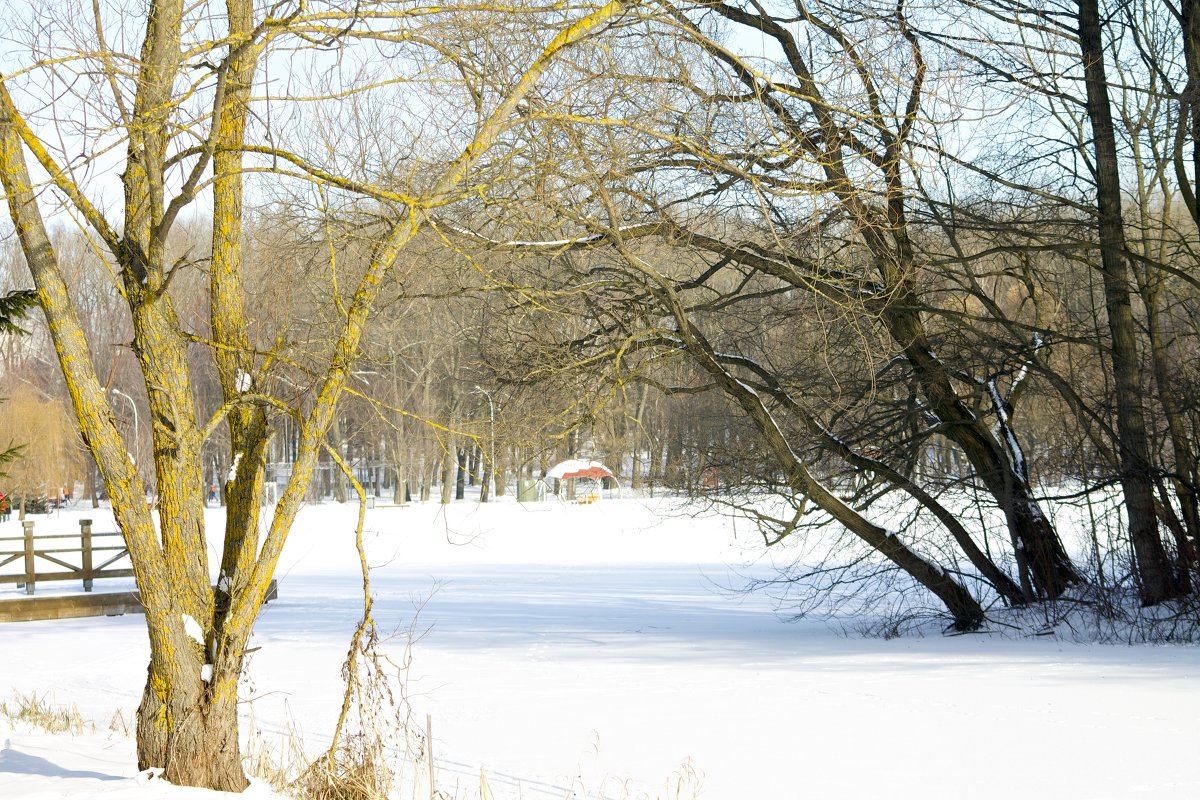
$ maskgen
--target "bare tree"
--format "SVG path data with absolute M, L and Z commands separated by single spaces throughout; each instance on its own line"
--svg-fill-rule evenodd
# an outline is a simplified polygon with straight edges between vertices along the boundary
M 954 350 L 938 306 L 945 282 L 921 251 L 920 232 L 910 220 L 914 162 L 930 133 L 925 101 L 936 87 L 903 7 L 773 7 L 739 4 L 661 4 L 646 13 L 642 32 L 660 63 L 615 64 L 613 80 L 578 78 L 588 88 L 531 108 L 527 146 L 556 151 L 513 197 L 537 198 L 552 210 L 520 210 L 523 220 L 558 219 L 547 236 L 506 229 L 516 215 L 493 227 L 491 247 L 557 258 L 561 275 L 546 274 L 585 329 L 571 342 L 577 365 L 611 362 L 615 386 L 644 373 L 638 365 L 655 354 L 686 353 L 705 378 L 685 391 L 719 388 L 757 429 L 781 492 L 804 496 L 944 601 L 960 627 L 973 627 L 982 616 L 974 599 L 939 566 L 841 499 L 823 475 L 830 460 L 872 473 L 913 498 L 942 523 L 956 550 L 1010 603 L 1057 596 L 1079 578 L 1038 500 L 1009 408 L 1020 370 L 990 372 Z M 917 468 L 923 447 L 947 439 L 1004 516 L 1021 586 L 993 561 L 951 510 L 942 508 Z M 765 57 L 715 33 L 727 25 L 765 40 Z M 778 533 L 794 531 L 796 520 L 778 519 Z M 603 108 L 603 125 L 590 125 L 596 114 L 572 112 Z M 572 187 L 558 195 L 538 189 L 548 185 Z
M 1035 281 L 1042 280 L 1027 266 L 1053 252 L 1082 285 L 1090 284 L 1081 267 L 1095 265 L 1101 302 L 1082 312 L 1079 324 L 1069 329 L 1050 323 L 1038 326 L 1039 334 L 1073 349 L 1091 346 L 1108 368 L 1084 382 L 1065 378 L 1060 367 L 1037 355 L 1028 360 L 1070 406 L 1100 460 L 1112 463 L 1112 478 L 1122 486 L 1133 553 L 1131 560 L 1142 603 L 1154 604 L 1187 592 L 1191 546 L 1184 528 L 1196 517 L 1193 472 L 1195 449 L 1183 425 L 1168 342 L 1179 348 L 1184 340 L 1167 333 L 1166 286 L 1195 283 L 1175 266 L 1175 253 L 1192 260 L 1192 234 L 1167 223 L 1172 195 L 1191 191 L 1178 172 L 1186 110 L 1172 116 L 1179 85 L 1187 76 L 1178 31 L 1158 4 L 1077 2 L 1053 11 L 1017 0 L 963 3 L 972 36 L 956 31 L 922 32 L 994 77 L 996 90 L 983 93 L 990 99 L 1007 96 L 993 126 L 995 141 L 987 157 L 968 164 L 945 155 L 961 177 L 973 171 L 993 194 L 1002 186 L 1003 202 L 990 205 L 1021 209 L 1004 221 L 975 216 L 967 203 L 952 211 L 944 199 L 933 214 L 951 239 L 955 229 L 993 230 L 1007 245 L 991 248 L 987 261 L 1007 260 L 1006 270 L 1025 270 Z M 1156 441 L 1160 413 L 1170 456 L 1165 460 Z M 1171 530 L 1178 552 L 1173 558 L 1160 535 L 1163 527 Z M 1029 137 L 1029 117 L 1043 124 L 1044 135 Z M 956 257 L 979 259 L 979 251 L 966 255 L 960 243 Z M 1165 475 L 1171 475 L 1174 492 L 1166 491 Z M 999 321 L 1007 317 L 993 306 L 989 309 Z M 1122 187 L 1128 175 L 1136 193 Z M 1060 300 L 1065 309 L 1077 302 L 1065 297 Z M 1089 396 L 1102 386 L 1105 390 L 1098 399 Z
M 431 208 L 449 203 L 466 188 L 474 165 L 498 140 L 521 104 L 564 52 L 623 12 L 621 2 L 550 13 L 543 36 L 521 51 L 528 59 L 478 82 L 475 111 L 443 150 L 453 155 L 430 164 L 410 192 L 343 172 L 333 150 L 330 170 L 273 137 L 251 137 L 257 70 L 278 42 L 350 47 L 356 37 L 416 48 L 441 38 L 413 36 L 407 22 L 443 23 L 446 36 L 434 50 L 448 51 L 471 35 L 455 26 L 453 11 L 365 2 L 346 12 L 340 4 L 285 3 L 256 11 L 250 0 L 185 5 L 181 0 L 152 0 L 144 17 L 138 54 L 110 50 L 101 8 L 80 37 L 90 41 L 68 59 L 34 53 L 24 75 L 72 60 L 91 85 L 90 108 L 112 124 L 97 126 L 101 137 L 120 131 L 115 144 L 93 139 L 83 149 L 94 154 L 114 145 L 124 150 L 120 182 L 123 218 L 116 224 L 88 190 L 86 167 L 52 145 L 55 123 L 66 124 L 67 109 L 32 118 L 21 110 L 13 76 L 0 82 L 0 181 L 48 323 L 79 428 L 99 467 L 130 553 L 146 616 L 151 656 L 138 722 L 139 766 L 160 767 L 171 782 L 235 791 L 245 788 L 237 734 L 237 687 L 248 637 L 351 373 L 368 315 L 389 270 L 428 219 Z M 266 374 L 274 357 L 251 338 L 244 299 L 243 230 L 246 174 L 253 170 L 295 176 L 349 198 L 368 198 L 374 206 L 373 244 L 350 280 L 349 292 L 334 286 L 332 299 L 342 313 L 304 404 L 292 409 L 267 392 Z M 78 307 L 51 241 L 29 156 L 71 213 L 79 218 L 110 263 L 132 321 L 133 345 L 146 390 L 158 495 L 158 525 L 150 514 L 143 479 L 131 464 L 89 350 Z M 172 230 L 204 191 L 212 200 L 212 251 L 208 262 L 210 340 L 196 335 L 182 323 L 170 290 L 174 280 L 193 267 L 193 257 L 172 254 Z M 228 423 L 233 449 L 226 492 L 230 502 L 217 587 L 210 583 L 203 515 L 205 484 L 201 454 L 205 440 L 222 421 Z M 295 415 L 300 433 L 293 472 L 260 540 L 260 495 L 271 408 Z M 195 406 L 189 349 L 195 342 L 211 348 L 225 400 L 213 418 L 204 420 Z M 352 99 L 370 86 L 339 87 L 337 96 Z M 522 20 L 523 14 L 501 11 L 499 16 Z

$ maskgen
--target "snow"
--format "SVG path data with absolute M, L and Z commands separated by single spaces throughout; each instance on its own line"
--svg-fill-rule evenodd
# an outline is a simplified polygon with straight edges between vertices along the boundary
M 376 600 L 374 613 L 390 654 L 402 658 L 409 629 L 416 631 L 406 688 L 415 720 L 432 719 L 438 785 L 451 798 L 477 798 L 482 770 L 495 798 L 889 798 L 967 797 L 1188 798 L 1200 796 L 1191 735 L 1200 712 L 1200 647 L 1116 646 L 992 634 L 883 640 L 844 635 L 822 621 L 783 622 L 770 597 L 736 592 L 749 578 L 769 576 L 787 548 L 763 554 L 757 532 L 711 515 L 688 518 L 672 500 L 605 499 L 593 505 L 499 502 L 369 509 L 366 538 Z M 140 699 L 148 652 L 143 619 L 133 616 L 0 625 L 0 701 L 38 692 L 96 722 L 96 731 L 51 735 L 0 716 L 0 794 L 4 799 L 215 800 L 215 793 L 179 788 L 137 772 L 132 739 L 107 728 L 116 711 L 128 722 Z M 340 669 L 361 603 L 353 541 L 355 507 L 332 504 L 305 507 L 280 561 L 279 598 L 268 605 L 259 621 L 243 695 L 246 721 L 269 741 L 295 726 L 314 755 L 327 743 L 340 702 Z M 96 531 L 112 530 L 111 514 L 89 510 L 37 518 L 38 530 L 70 533 L 86 515 Z M 38 585 L 38 594 L 80 591 L 76 584 Z M 429 796 L 408 781 L 396 797 Z M 221 509 L 211 509 L 208 530 L 221 531 Z M 256 800 L 275 796 L 258 783 L 247 794 Z M 97 590 L 125 588 L 126 581 L 97 581 Z M 0 600 L 21 595 L 4 584 Z M 213 542 L 210 563 L 219 563 L 219 542 Z
M 747 383 L 739 379 L 733 379 L 737 385 L 753 397 L 758 398 L 759 394 L 756 389 L 755 389 Z
M 204 646 L 204 635 L 202 627 L 194 618 L 187 614 L 182 614 L 182 618 L 184 623 L 185 633 L 202 647 Z
M 1023 451 L 1011 427 L 1005 404 L 1000 395 L 995 378 L 989 378 L 986 383 L 987 389 L 997 417 L 999 428 L 1003 435 L 1013 460 L 1012 471 L 1016 479 L 1021 482 L 1026 482 L 1028 473 Z
M 131 738 L 109 731 L 72 736 L 23 731 L 0 740 L 0 779 L 5 800 L 92 800 L 97 797 L 106 800 L 208 800 L 239 797 L 249 800 L 266 800 L 277 797 L 268 787 L 258 782 L 240 796 L 172 786 L 150 772 L 138 773 L 135 766 L 136 756 Z

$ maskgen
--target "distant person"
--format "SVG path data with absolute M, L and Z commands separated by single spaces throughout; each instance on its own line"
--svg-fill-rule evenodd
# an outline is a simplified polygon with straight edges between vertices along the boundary
M 8 496 L 0 491 L 0 522 L 8 522 L 11 514 L 11 502 Z

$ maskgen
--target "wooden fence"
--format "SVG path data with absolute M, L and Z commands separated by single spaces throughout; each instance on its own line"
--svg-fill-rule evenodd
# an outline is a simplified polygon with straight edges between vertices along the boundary
M 128 563 L 128 551 L 119 532 L 92 532 L 92 520 L 80 520 L 80 534 L 35 535 L 33 520 L 23 520 L 23 537 L 0 537 L 0 569 L 23 559 L 23 571 L 18 574 L 0 574 L 0 584 L 15 583 L 30 595 L 34 594 L 36 582 L 44 581 L 82 580 L 84 590 L 90 592 L 95 578 L 133 578 L 133 569 L 126 567 L 112 567 L 123 559 Z

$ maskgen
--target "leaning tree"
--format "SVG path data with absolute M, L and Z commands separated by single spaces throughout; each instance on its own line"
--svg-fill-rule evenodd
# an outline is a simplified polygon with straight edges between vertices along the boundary
M 822 473 L 830 461 L 872 473 L 935 517 L 953 543 L 947 548 L 1012 604 L 1060 596 L 1079 577 L 1035 489 L 1010 406 L 1020 371 L 1001 373 L 962 351 L 940 313 L 956 292 L 943 267 L 930 263 L 912 208 L 926 148 L 948 129 L 945 95 L 952 77 L 919 38 L 904 3 L 867 3 L 856 6 L 731 2 L 660 2 L 646 8 L 640 33 L 647 45 L 634 56 L 613 55 L 616 69 L 579 70 L 567 101 L 532 103 L 525 121 L 528 150 L 555 154 L 531 164 L 510 196 L 529 199 L 521 208 L 492 207 L 488 242 L 466 233 L 463 240 L 495 249 L 554 258 L 546 279 L 589 329 L 570 342 L 587 368 L 609 359 L 615 385 L 643 378 L 633 367 L 650 355 L 682 354 L 704 374 L 701 385 L 674 389 L 718 389 L 757 432 L 781 495 L 805 498 L 942 601 L 960 629 L 979 625 L 981 606 L 946 565 L 840 498 Z M 937 498 L 940 487 L 917 469 L 913 455 L 932 442 L 955 450 L 1002 519 L 1017 580 L 988 551 L 985 530 L 971 530 Z M 791 534 L 803 513 L 775 520 L 778 533 Z M 495 181 L 514 178 L 505 164 Z

